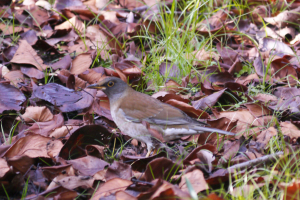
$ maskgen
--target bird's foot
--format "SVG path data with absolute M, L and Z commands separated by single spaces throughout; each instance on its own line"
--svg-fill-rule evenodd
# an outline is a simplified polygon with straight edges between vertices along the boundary
M 152 149 L 147 151 L 148 151 L 145 157 L 149 157 L 151 154 L 152 153 L 152 156 L 156 155 L 157 152 L 159 150 L 156 148 L 154 150 Z M 153 150 L 153 151 L 152 151 Z M 153 153 L 152 152 L 153 152 Z

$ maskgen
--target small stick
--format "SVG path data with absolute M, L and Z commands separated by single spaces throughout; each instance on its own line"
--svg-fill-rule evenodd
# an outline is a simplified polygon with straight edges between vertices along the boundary
M 273 154 L 262 156 L 262 157 L 247 161 L 247 162 L 240 163 L 232 166 L 226 169 L 229 171 L 231 171 L 235 169 L 241 169 L 246 168 L 250 166 L 256 165 L 258 164 L 267 162 L 275 160 L 278 156 L 285 154 L 281 151 Z

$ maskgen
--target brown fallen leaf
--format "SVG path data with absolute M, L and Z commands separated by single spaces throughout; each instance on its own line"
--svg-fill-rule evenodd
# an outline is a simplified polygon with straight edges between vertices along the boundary
M 92 59 L 90 53 L 83 53 L 79 55 L 72 61 L 72 66 L 70 70 L 71 74 L 77 75 L 82 73 L 88 69 L 92 63 Z
M 76 188 L 80 187 L 84 189 L 92 188 L 94 181 L 95 180 L 91 177 L 87 176 L 66 176 L 63 175 L 55 177 L 48 187 L 47 190 L 50 190 L 57 187 L 58 186 L 62 185 L 66 188 L 72 190 Z
M 188 180 L 192 186 L 195 192 L 198 193 L 209 188 L 207 183 L 206 182 L 203 174 L 201 170 L 197 169 L 194 170 L 185 174 L 181 177 L 181 181 L 179 184 L 180 189 L 185 192 L 189 192 L 189 190 L 188 186 L 186 182 L 186 179 L 188 179 Z
M 284 122 L 280 122 L 280 124 L 281 130 L 283 135 L 289 136 L 292 140 L 295 139 L 296 139 L 300 137 L 300 130 L 294 125 L 290 122 L 286 121 Z
M 108 181 L 99 187 L 98 188 L 93 196 L 92 200 L 97 200 L 101 198 L 101 197 L 105 197 L 115 193 L 119 191 L 123 191 L 127 189 L 126 188 L 132 184 L 132 182 L 128 180 L 126 180 L 119 178 L 115 178 Z
M 107 170 L 105 175 L 105 179 L 108 180 L 115 178 L 118 178 L 130 180 L 132 176 L 132 173 L 131 166 L 127 164 L 121 162 L 115 161 L 107 168 Z
M 10 170 L 10 168 L 7 163 L 5 159 L 1 158 L 0 159 L 0 178 L 4 177 Z
M 268 129 L 263 131 L 257 136 L 256 141 L 256 148 L 260 150 L 261 149 L 265 149 L 266 146 L 272 137 L 277 135 L 278 134 L 277 130 L 273 127 L 269 127 Z
M 7 151 L 4 156 L 8 158 L 11 158 L 17 156 L 27 156 L 31 158 L 35 158 L 39 157 L 50 158 L 48 154 L 47 147 L 47 143 L 52 140 L 51 139 L 51 138 L 43 136 L 37 134 L 29 133 L 24 137 L 17 140 Z
M 0 83 L 0 91 L 1 89 L 0 97 L 1 101 L 0 106 L 0 111 L 1 113 L 6 110 L 14 110 L 19 111 L 21 108 L 20 104 L 21 105 L 26 99 L 26 98 L 22 92 L 13 86 L 12 85 Z
M 17 120 L 21 120 L 21 119 L 28 123 L 41 122 L 45 122 L 50 121 L 53 119 L 53 115 L 50 110 L 46 107 L 44 106 L 40 107 L 34 106 L 28 106 L 26 109 L 24 114 L 17 118 Z
M 99 145 L 99 141 L 102 145 L 107 145 L 114 135 L 109 132 L 108 131 L 105 127 L 98 125 L 87 125 L 82 127 L 81 127 L 74 132 L 67 141 L 64 145 L 60 152 L 59 156 L 65 160 L 74 159 L 82 157 L 87 155 L 86 154 L 85 147 L 88 145 L 93 145 L 91 144 Z
M 178 171 L 181 167 L 180 166 L 169 159 L 165 158 L 157 158 L 149 163 L 146 168 L 144 175 L 142 178 L 143 179 L 146 181 L 151 181 L 158 178 L 161 179 L 159 178 L 166 180 L 166 179 L 170 179 L 172 175 Z
M 47 70 L 46 69 L 47 67 L 44 63 L 43 65 L 43 60 L 38 56 L 35 50 L 31 47 L 26 40 L 20 40 L 19 43 L 19 47 L 14 56 L 10 62 L 18 64 L 27 64 L 35 66 L 35 67 L 41 71 Z
M 73 168 L 77 170 L 81 176 L 92 176 L 96 174 L 97 172 L 102 170 L 107 166 L 110 164 L 98 158 L 91 156 L 87 156 L 85 157 L 84 157 L 72 160 L 69 160 L 66 162 L 72 164 Z
M 4 77 L 5 79 L 10 81 L 12 85 L 16 86 L 17 88 L 19 84 L 23 82 L 24 82 L 25 79 L 23 73 L 19 70 L 15 70 L 17 71 L 11 71 L 5 74 Z
M 131 195 L 124 191 L 119 191 L 115 193 L 116 200 L 137 200 L 137 198 Z
M 64 29 L 68 30 L 69 29 L 74 29 L 74 30 L 79 32 L 80 33 L 84 33 L 85 29 L 85 24 L 75 16 L 70 19 L 69 19 L 63 23 L 59 25 L 55 26 L 54 30 L 60 30 Z
M 275 25 L 279 27 L 285 27 L 289 25 L 294 25 L 299 23 L 299 13 L 300 9 L 298 6 L 298 8 L 291 10 L 287 10 L 280 13 L 278 15 L 274 17 L 264 18 L 265 21 L 273 25 Z
M 299 180 L 295 180 L 290 183 L 279 183 L 278 185 L 280 189 L 284 191 L 284 196 L 283 198 L 287 200 L 299 199 L 300 198 L 300 194 L 299 190 L 300 186 L 300 182 Z
M 56 177 L 64 174 L 70 176 L 74 176 L 75 174 L 74 168 L 70 165 L 72 164 L 69 164 L 65 165 L 53 166 L 47 167 L 43 167 L 41 168 L 44 175 L 49 181 L 51 181 Z

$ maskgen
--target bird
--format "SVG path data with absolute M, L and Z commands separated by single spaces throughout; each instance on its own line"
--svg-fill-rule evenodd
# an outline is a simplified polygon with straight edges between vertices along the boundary
M 87 86 L 87 88 L 102 90 L 108 97 L 110 105 L 111 116 L 117 126 L 123 133 L 144 143 L 147 145 L 147 152 L 146 157 L 149 157 L 153 151 L 152 155 L 155 155 L 158 149 L 162 147 L 162 139 L 166 142 L 180 138 L 189 135 L 194 135 L 209 132 L 215 132 L 227 135 L 236 135 L 233 133 L 221 130 L 215 128 L 205 127 L 206 123 L 200 122 L 190 117 L 183 111 L 171 105 L 162 102 L 146 94 L 137 91 L 132 88 L 125 82 L 118 77 L 108 76 L 101 80 L 97 83 Z

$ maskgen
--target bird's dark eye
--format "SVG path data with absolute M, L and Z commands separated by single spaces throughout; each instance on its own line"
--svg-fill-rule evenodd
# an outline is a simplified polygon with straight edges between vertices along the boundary
M 109 81 L 107 84 L 107 86 L 111 87 L 115 84 L 114 83 L 113 81 Z

